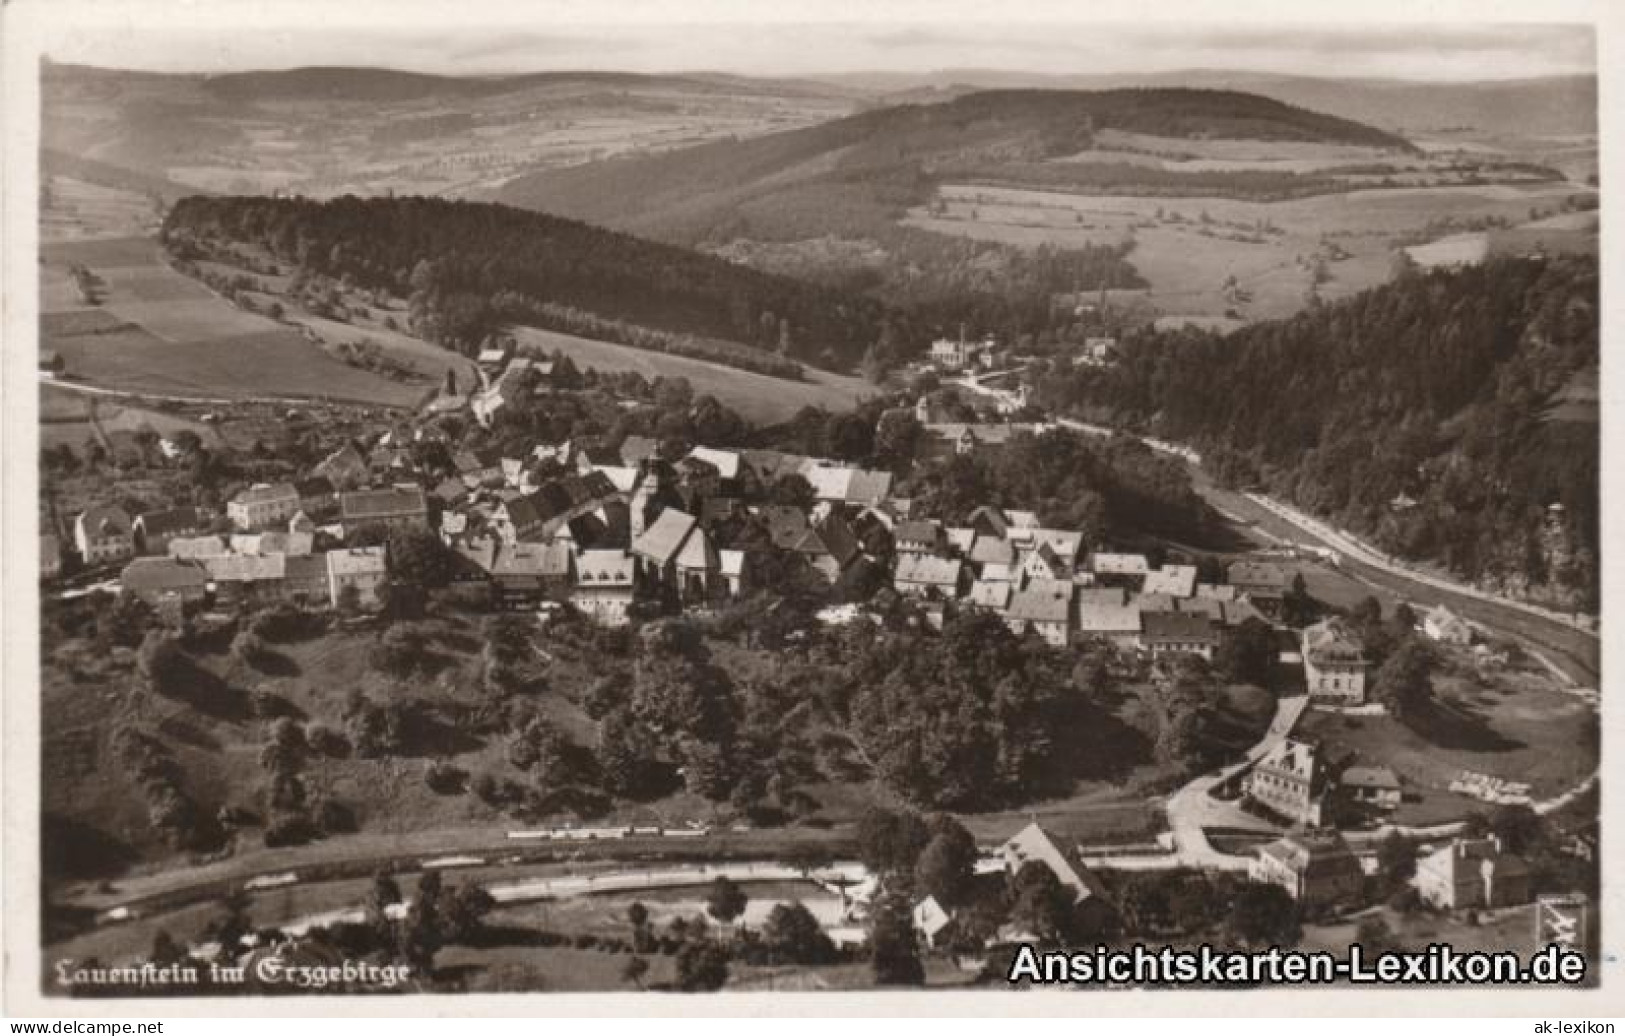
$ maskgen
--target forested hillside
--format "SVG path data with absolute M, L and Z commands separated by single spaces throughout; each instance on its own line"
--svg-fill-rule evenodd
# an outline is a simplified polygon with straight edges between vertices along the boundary
M 926 201 L 934 184 L 948 180 L 998 180 L 1009 171 L 1018 182 L 1031 183 L 1036 165 L 1090 148 L 1098 131 L 1113 130 L 1159 136 L 1350 144 L 1408 152 L 1414 149 L 1404 139 L 1373 128 L 1242 92 L 1171 89 L 1090 91 L 1021 90 L 978 92 L 941 104 L 887 107 L 819 125 L 743 141 L 720 141 L 672 152 L 545 171 L 515 179 L 500 191 L 502 200 L 689 244 L 738 236 L 780 241 L 824 234 L 869 235 L 903 209 Z M 1283 197 L 1317 189 L 1309 176 L 1228 173 L 1165 175 L 1150 193 L 1212 194 L 1217 193 Z M 1051 175 L 1073 179 L 1096 177 L 1094 162 L 1070 161 L 1051 170 Z M 822 208 L 809 223 L 811 205 Z
M 1292 319 L 1249 326 L 1224 337 L 1199 331 L 1145 332 L 1124 342 L 1122 363 L 1107 371 L 1067 371 L 1060 364 L 1035 372 L 1034 388 L 1044 405 L 1117 421 L 1199 446 L 1218 477 L 1235 484 L 1259 484 L 1406 557 L 1431 560 L 1487 585 L 1562 605 L 1595 607 L 1598 594 L 1598 433 L 1595 390 L 1599 353 L 1598 264 L 1588 257 L 1545 260 L 1502 260 L 1451 272 L 1409 275 L 1343 302 L 1311 309 Z
M 256 245 L 306 271 L 411 298 L 413 330 L 449 347 L 470 351 L 501 323 L 525 323 L 652 348 L 692 346 L 696 352 L 712 339 L 720 351 L 733 342 L 762 348 L 760 366 L 775 374 L 793 357 L 850 368 L 878 337 L 884 312 L 878 301 L 762 272 L 710 256 L 550 216 L 501 206 L 425 198 L 342 198 L 327 202 L 267 197 L 189 198 L 176 203 L 162 229 L 165 243 L 178 254 L 216 242 Z

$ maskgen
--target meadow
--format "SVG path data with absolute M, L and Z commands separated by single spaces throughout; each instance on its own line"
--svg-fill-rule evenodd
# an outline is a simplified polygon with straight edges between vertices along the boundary
M 863 379 L 807 368 L 802 381 L 791 381 L 698 360 L 528 327 L 515 327 L 512 332 L 521 347 L 540 353 L 560 352 L 571 357 L 578 367 L 609 371 L 634 370 L 648 379 L 686 377 L 697 395 L 710 394 L 754 423 L 774 423 L 788 419 L 805 406 L 819 407 L 832 411 L 849 410 L 877 390 Z
M 1036 248 L 1042 245 L 1065 247 L 1134 241 L 1129 260 L 1152 286 L 1144 292 L 1113 292 L 1115 298 L 1138 294 L 1170 322 L 1190 321 L 1220 327 L 1289 315 L 1303 306 L 1319 259 L 1327 279 L 1317 287 L 1320 298 L 1327 301 L 1352 295 L 1386 281 L 1394 269 L 1394 239 L 1417 232 L 1435 220 L 1497 217 L 1521 222 L 1533 208 L 1552 206 L 1571 194 L 1587 192 L 1573 184 L 1452 186 L 1355 191 L 1280 202 L 1256 202 L 1219 198 L 1169 198 L 1097 196 L 955 184 L 941 187 L 938 210 L 922 207 L 909 211 L 906 224 L 941 233 Z M 1225 281 L 1232 276 L 1241 295 L 1225 292 Z
M 234 307 L 200 284 L 170 269 L 160 257 L 157 242 L 146 238 L 115 238 L 46 244 L 42 247 L 41 300 L 43 347 L 57 350 L 68 364 L 66 377 L 89 386 L 133 394 L 223 400 L 275 397 L 327 398 L 410 407 L 424 396 L 424 386 L 399 383 L 341 363 L 285 324 Z M 66 270 L 74 263 L 86 266 L 105 283 L 101 304 L 92 308 L 79 299 Z

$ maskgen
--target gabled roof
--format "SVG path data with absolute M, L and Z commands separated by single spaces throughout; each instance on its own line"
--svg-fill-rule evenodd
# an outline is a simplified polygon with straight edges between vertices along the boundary
M 1272 562 L 1238 561 L 1231 564 L 1227 570 L 1228 582 L 1241 589 L 1284 592 L 1291 585 L 1291 577 L 1283 567 Z
M 1091 568 L 1098 574 L 1121 575 L 1135 575 L 1144 576 L 1150 570 L 1146 556 L 1140 554 L 1096 553 L 1092 557 Z
M 350 523 L 376 518 L 386 518 L 426 513 L 426 502 L 422 488 L 414 486 L 353 491 L 340 494 L 340 510 L 343 521 Z
M 178 560 L 167 557 L 145 557 L 133 560 L 121 573 L 120 582 L 123 589 L 133 592 L 168 592 L 203 589 L 209 580 L 209 573 L 203 565 L 194 560 Z
M 1035 580 L 1032 584 L 1012 595 L 1006 613 L 1008 619 L 1019 621 L 1066 624 L 1070 621 L 1073 588 L 1071 583 L 1051 580 Z
M 661 511 L 659 516 L 632 545 L 632 552 L 662 567 L 674 561 L 686 540 L 697 525 L 697 518 L 678 509 L 667 507 Z
M 498 549 L 489 570 L 494 577 L 568 577 L 572 560 L 572 554 L 568 544 L 555 542 L 546 544 L 520 543 Z
M 384 546 L 372 547 L 345 548 L 329 551 L 326 556 L 329 574 L 336 576 L 383 574 L 387 568 Z
M 1015 873 L 1027 862 L 1041 862 L 1049 868 L 1062 885 L 1072 890 L 1077 902 L 1102 893 L 1099 884 L 1080 864 L 1073 864 L 1048 831 L 1035 822 L 1028 825 L 1001 846 L 997 852 L 1010 872 Z
M 1194 593 L 1197 598 L 1218 600 L 1222 602 L 1229 602 L 1237 599 L 1237 591 L 1234 586 L 1227 584 L 1196 583 Z
M 1346 623 L 1334 616 L 1303 630 L 1302 645 L 1305 658 L 1315 664 L 1362 664 L 1367 661 L 1360 638 Z
M 285 554 L 272 554 L 267 556 L 247 555 L 221 555 L 199 559 L 215 582 L 253 582 L 279 580 L 285 578 Z
M 715 470 L 721 478 L 730 479 L 738 478 L 742 458 L 738 452 L 717 449 L 696 445 L 683 460 L 693 461 L 706 465 Z
M 1356 765 L 1347 768 L 1339 778 L 1339 784 L 1346 787 L 1365 788 L 1381 790 L 1400 790 L 1401 786 L 1399 779 L 1393 770 L 1387 767 Z
M 1276 745 L 1258 762 L 1257 766 L 1294 776 L 1305 781 L 1314 782 L 1319 774 L 1319 762 L 1316 745 L 1288 737 Z
M 471 543 L 459 543 L 451 547 L 452 552 L 466 564 L 483 572 L 489 574 L 495 566 L 496 552 L 496 543 L 489 539 L 482 539 Z
M 194 507 L 179 507 L 165 510 L 146 512 L 138 516 L 135 520 L 146 536 L 159 536 L 194 530 L 206 524 L 208 520 Z
M 1082 545 L 1082 533 L 1078 531 L 1035 527 L 1030 530 L 1029 540 L 1032 544 L 1049 548 L 1055 556 L 1061 559 L 1069 566 L 1074 564 Z
M 695 526 L 684 540 L 675 560 L 677 567 L 682 570 L 694 572 L 716 572 L 720 567 L 720 561 L 713 542 L 704 529 Z
M 1166 565 L 1147 573 L 1143 587 L 1145 593 L 1164 593 L 1179 598 L 1187 598 L 1194 595 L 1197 576 L 1196 566 L 1180 565 Z
M 942 558 L 927 554 L 913 553 L 904 553 L 897 556 L 895 581 L 900 583 L 935 586 L 950 589 L 957 587 L 963 563 L 957 559 Z
M 962 554 L 968 554 L 974 545 L 977 535 L 975 529 L 962 527 L 950 527 L 945 530 L 945 535 L 948 545 Z
M 983 535 L 976 538 L 969 552 L 969 560 L 978 565 L 996 564 L 1008 566 L 1015 562 L 1015 547 L 1006 540 L 997 537 Z
M 1080 597 L 1077 612 L 1078 628 L 1080 632 L 1107 635 L 1138 634 L 1142 627 L 1142 614 L 1138 608 L 1108 599 L 1084 599 Z
M 1161 643 L 1207 642 L 1216 644 L 1220 638 L 1210 619 L 1204 615 L 1165 611 L 1143 611 L 1141 620 L 1144 641 L 1149 645 Z
M 894 530 L 894 539 L 899 543 L 923 543 L 934 544 L 940 541 L 942 530 L 940 523 L 935 520 L 916 520 L 901 521 Z
M 241 491 L 233 498 L 233 502 L 245 505 L 276 502 L 297 503 L 298 494 L 292 483 L 279 483 L 272 485 L 256 485 Z
M 172 538 L 167 545 L 170 556 L 177 558 L 201 558 L 229 553 L 229 549 L 222 537 L 214 535 L 189 538 L 183 537 Z
M 1363 871 L 1358 860 L 1340 835 L 1333 831 L 1294 833 L 1261 847 L 1258 851 L 1277 860 L 1302 877 L 1309 880 L 1363 876 Z
M 995 581 L 979 580 L 973 584 L 967 597 L 968 602 L 979 607 L 1002 611 L 1007 608 L 1013 591 L 1012 585 L 1006 581 Z

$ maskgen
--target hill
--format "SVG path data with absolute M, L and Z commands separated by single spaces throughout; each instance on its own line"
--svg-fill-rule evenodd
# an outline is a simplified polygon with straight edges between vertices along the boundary
M 675 152 L 541 172 L 517 178 L 498 191 L 498 199 L 691 244 L 721 236 L 744 224 L 755 238 L 806 237 L 804 206 L 836 201 L 833 231 L 867 232 L 894 208 L 922 202 L 933 184 L 951 180 L 1017 178 L 1029 183 L 1041 166 L 1054 178 L 1076 178 L 1089 174 L 1089 162 L 1053 163 L 1091 147 L 1098 133 L 1109 130 L 1175 139 L 1192 137 L 1355 145 L 1404 152 L 1413 150 L 1406 140 L 1379 130 L 1252 95 L 1226 91 L 1159 89 L 1089 92 L 1018 90 L 972 93 L 941 104 L 890 106 L 824 124 L 744 141 L 720 141 Z M 1239 172 L 1223 178 L 1170 174 L 1169 193 L 1209 194 L 1219 187 L 1244 194 L 1269 194 L 1316 188 L 1311 180 L 1288 175 Z
M 1120 365 L 1105 371 L 1044 370 L 1033 381 L 1040 400 L 1062 411 L 1092 414 L 1197 445 L 1221 482 L 1260 485 L 1403 556 L 1435 562 L 1483 584 L 1565 607 L 1595 607 L 1598 590 L 1598 461 L 1595 397 L 1586 398 L 1599 364 L 1598 266 L 1594 257 L 1502 259 L 1459 270 L 1406 275 L 1391 284 L 1281 320 L 1255 324 L 1225 336 L 1191 330 L 1143 333 L 1125 340 Z
M 1597 83 L 1595 75 L 1572 75 L 1475 82 L 1422 82 L 1398 79 L 1321 77 L 1203 69 L 1153 73 L 1051 74 L 968 68 L 922 73 L 860 73 L 811 77 L 830 86 L 866 92 L 874 104 L 938 103 L 963 94 L 994 89 L 1092 90 L 1179 87 L 1242 91 L 1403 134 L 1456 127 L 1500 135 L 1596 133 L 1597 125 Z
M 411 322 L 415 333 L 466 353 L 505 323 L 527 324 L 660 350 L 715 358 L 782 376 L 799 376 L 791 357 L 850 367 L 877 338 L 884 314 L 878 302 L 732 264 L 725 260 L 551 216 L 496 205 L 423 198 L 342 198 L 327 202 L 256 197 L 188 198 L 178 201 L 164 222 L 163 239 L 179 255 L 250 244 L 310 272 L 411 298 Z
M 631 149 L 671 149 L 725 136 L 746 137 L 850 114 L 858 102 L 849 89 L 817 84 L 707 75 L 646 75 L 610 72 L 555 72 L 498 76 L 442 76 L 388 69 L 327 67 L 217 74 L 162 74 L 47 63 L 41 77 L 43 144 L 53 150 L 217 193 L 266 193 L 283 190 L 321 197 L 344 194 L 427 193 L 463 196 L 534 168 L 596 160 Z

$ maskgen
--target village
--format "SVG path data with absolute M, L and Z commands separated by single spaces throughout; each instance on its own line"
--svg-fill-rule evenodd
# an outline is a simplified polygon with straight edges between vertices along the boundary
M 494 346 L 478 356 L 482 385 L 461 396 L 446 392 L 414 420 L 397 420 L 337 445 L 290 479 L 242 485 L 217 510 L 189 505 L 138 511 L 100 502 L 73 515 L 67 551 L 56 536 L 42 535 L 43 579 L 135 597 L 166 623 L 222 621 L 275 605 L 335 614 L 354 624 L 420 608 L 424 569 L 435 569 L 454 601 L 476 611 L 531 616 L 541 628 L 567 614 L 609 631 L 680 615 L 707 615 L 768 585 L 813 585 L 824 599 L 814 621 L 828 629 L 872 618 L 876 594 L 902 602 L 921 629 L 940 631 L 956 614 L 991 614 L 1013 634 L 1061 651 L 1106 649 L 1128 666 L 1174 681 L 1182 665 L 1253 651 L 1280 699 L 1266 736 L 1201 792 L 1168 798 L 1169 831 L 1134 852 L 1068 840 L 1036 822 L 978 852 L 975 873 L 1008 876 L 1041 862 L 1067 892 L 1069 912 L 1112 901 L 1096 873 L 1202 870 L 1281 890 L 1287 912 L 1326 923 L 1366 911 L 1404 887 L 1416 909 L 1476 919 L 1527 905 L 1535 896 L 1518 840 L 1536 801 L 1528 784 L 1463 771 L 1450 790 L 1506 812 L 1405 829 L 1387 822 L 1412 791 L 1398 773 L 1304 730 L 1303 716 L 1382 717 L 1375 663 L 1355 619 L 1313 607 L 1292 552 L 1256 553 L 1222 564 L 1093 542 L 1084 529 L 1047 527 L 1034 510 L 982 503 L 953 524 L 894 491 L 894 472 L 779 450 L 674 443 L 644 434 L 464 449 L 446 418 L 489 429 L 506 414 L 547 403 L 557 361 Z M 1024 383 L 989 410 L 924 391 L 881 415 L 918 424 L 920 464 L 997 453 L 1009 439 L 1055 427 L 1028 404 Z M 907 913 L 925 950 L 950 948 L 975 971 L 991 948 L 1047 936 L 1014 918 L 970 938 L 956 921 L 968 908 L 923 893 Z M 1444 606 L 1399 616 L 1402 631 L 1479 666 L 1503 663 L 1505 651 Z M 1013 362 L 992 340 L 940 339 L 920 367 L 942 384 Z M 840 945 L 863 945 L 879 875 L 864 869 L 855 889 L 845 887 L 825 926 Z M 569 822 L 540 836 L 610 846 L 638 830 Z M 1111 364 L 1116 343 L 1092 338 L 1074 362 Z M 1576 859 L 1595 851 L 1594 827 L 1563 846 Z M 162 437 L 158 451 L 181 464 L 192 445 Z

